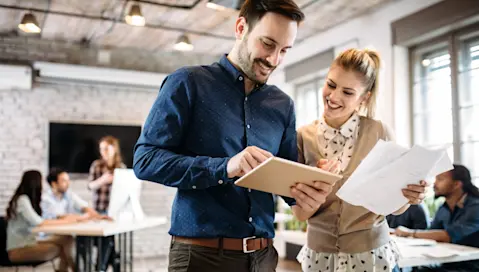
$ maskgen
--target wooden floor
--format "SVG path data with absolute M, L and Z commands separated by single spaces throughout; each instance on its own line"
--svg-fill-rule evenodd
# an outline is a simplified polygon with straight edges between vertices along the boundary
M 134 260 L 134 272 L 167 272 L 167 259 L 163 257 L 161 258 L 153 258 L 145 259 L 139 258 Z M 280 259 L 276 272 L 301 272 L 300 266 L 297 262 L 289 261 L 284 260 Z M 47 264 L 37 267 L 34 271 L 37 272 L 53 272 L 52 266 L 49 262 Z M 0 268 L 0 272 L 14 272 L 16 269 L 8 268 Z M 31 268 L 20 268 L 19 271 L 26 271 L 30 272 L 33 271 Z

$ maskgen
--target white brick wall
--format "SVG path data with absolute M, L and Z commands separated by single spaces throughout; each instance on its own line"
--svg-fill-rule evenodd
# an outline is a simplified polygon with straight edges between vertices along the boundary
M 117 87 L 64 84 L 42 84 L 36 83 L 31 91 L 7 90 L 0 90 L 0 214 L 4 214 L 7 203 L 20 180 L 23 171 L 30 169 L 37 169 L 45 175 L 48 170 L 48 121 L 60 121 L 105 123 L 142 125 L 158 92 L 134 91 Z M 146 215 L 165 216 L 169 218 L 175 190 L 155 183 L 147 182 L 143 184 L 141 202 Z M 166 255 L 168 251 L 169 239 L 167 232 L 170 227 L 167 225 L 135 233 L 135 245 L 134 250 L 137 257 L 142 257 Z M 86 179 L 73 178 L 72 183 L 72 189 L 87 200 L 91 202 L 91 194 L 86 188 Z

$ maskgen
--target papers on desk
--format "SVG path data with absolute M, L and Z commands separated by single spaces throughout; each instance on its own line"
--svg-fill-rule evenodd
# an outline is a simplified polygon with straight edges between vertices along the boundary
M 428 239 L 408 238 L 404 237 L 392 236 L 392 238 L 396 243 L 399 249 L 400 253 L 403 258 L 416 258 L 420 256 L 424 256 L 432 258 L 443 258 L 456 256 L 462 253 L 452 248 L 446 247 L 445 246 L 437 247 L 438 243 L 436 241 Z
M 393 236 L 394 241 L 399 245 L 410 246 L 430 246 L 435 245 L 438 243 L 434 240 L 428 239 L 410 238 Z
M 453 168 L 452 164 L 446 152 L 446 149 L 431 150 L 416 145 L 409 150 L 392 142 L 387 142 L 380 140 L 360 164 L 347 181 L 340 189 L 336 195 L 343 200 L 355 206 L 362 206 L 377 214 L 384 215 L 388 215 L 399 209 L 409 202 L 403 195 L 401 190 L 409 184 L 416 184 L 420 181 L 447 171 Z

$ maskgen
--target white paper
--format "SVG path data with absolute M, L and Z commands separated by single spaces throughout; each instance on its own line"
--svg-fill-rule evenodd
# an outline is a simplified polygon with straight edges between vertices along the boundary
M 408 199 L 403 196 L 402 189 L 407 187 L 410 184 L 417 184 L 421 181 L 452 169 L 453 167 L 445 149 L 431 150 L 416 145 L 409 150 L 392 142 L 387 142 L 380 140 L 360 164 L 347 181 L 340 189 L 336 195 L 343 200 L 353 205 L 362 206 L 377 214 L 384 215 L 389 215 L 408 203 Z

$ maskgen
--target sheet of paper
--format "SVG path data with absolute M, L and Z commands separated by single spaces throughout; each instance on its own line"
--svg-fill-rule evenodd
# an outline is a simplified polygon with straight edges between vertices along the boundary
M 391 142 L 379 141 L 362 162 L 344 185 L 340 189 L 337 194 L 341 199 L 353 205 L 362 206 L 377 214 L 388 215 L 399 209 L 409 201 L 402 195 L 402 189 L 407 187 L 410 184 L 416 184 L 420 181 L 429 177 L 452 169 L 452 165 L 445 149 L 431 150 L 419 146 L 415 146 L 408 150 Z

